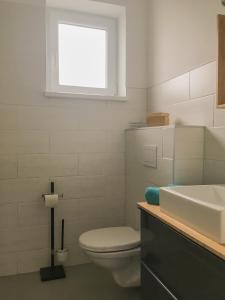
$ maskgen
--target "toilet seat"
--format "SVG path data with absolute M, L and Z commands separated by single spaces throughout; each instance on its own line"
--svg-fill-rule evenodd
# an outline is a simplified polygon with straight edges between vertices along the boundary
M 87 253 L 89 257 L 93 259 L 103 259 L 101 260 L 108 259 L 121 259 L 129 257 L 131 257 L 129 258 L 139 255 L 140 257 L 141 249 L 139 245 L 138 247 L 122 251 L 106 252 L 96 252 L 85 249 L 86 255 Z
M 94 230 L 92 230 L 82 234 L 79 239 L 80 246 L 84 249 L 97 253 L 106 253 L 122 251 L 128 250 L 136 248 L 140 245 L 140 233 L 132 228 L 130 227 L 112 227 L 110 228 L 105 228 Z

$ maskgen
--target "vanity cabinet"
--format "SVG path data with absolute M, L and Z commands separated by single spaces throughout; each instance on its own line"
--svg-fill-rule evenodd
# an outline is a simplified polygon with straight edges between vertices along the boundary
M 208 300 L 225 300 L 225 261 L 197 244 L 157 218 L 141 209 L 141 237 L 142 241 L 141 252 L 142 300 Z

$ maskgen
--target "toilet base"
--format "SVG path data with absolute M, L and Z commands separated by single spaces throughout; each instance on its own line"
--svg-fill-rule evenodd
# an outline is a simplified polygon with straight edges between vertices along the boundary
M 125 268 L 120 269 L 112 272 L 113 277 L 116 283 L 120 286 L 124 288 L 133 287 L 138 287 L 141 285 L 140 274 L 140 259 L 136 258 L 133 258 L 133 261 Z

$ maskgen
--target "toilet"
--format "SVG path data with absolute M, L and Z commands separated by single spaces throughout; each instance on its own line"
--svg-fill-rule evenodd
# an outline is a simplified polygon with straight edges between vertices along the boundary
M 84 251 L 91 261 L 98 265 L 111 271 L 114 279 L 117 284 L 122 287 L 136 287 L 140 286 L 140 233 L 132 228 L 130 227 L 112 227 L 108 228 L 104 228 L 90 231 L 84 233 L 80 236 L 79 241 L 80 246 Z

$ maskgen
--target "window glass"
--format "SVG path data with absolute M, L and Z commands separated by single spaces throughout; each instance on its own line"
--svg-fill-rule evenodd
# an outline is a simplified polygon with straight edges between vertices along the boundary
M 107 33 L 105 30 L 86 27 L 64 24 L 59 24 L 58 29 L 59 73 L 59 85 L 95 88 L 107 88 Z

